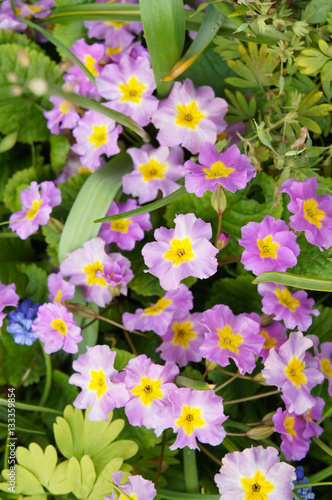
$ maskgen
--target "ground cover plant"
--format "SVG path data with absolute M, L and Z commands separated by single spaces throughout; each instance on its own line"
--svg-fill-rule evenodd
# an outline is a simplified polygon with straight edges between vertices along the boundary
M 0 5 L 0 214 L 0 373 L 1 499 L 172 500 L 330 500 L 332 467 L 332 335 L 332 183 L 331 179 L 332 95 L 332 0 L 216 0 L 212 1 L 154 0 L 93 1 L 83 0 L 2 1 Z

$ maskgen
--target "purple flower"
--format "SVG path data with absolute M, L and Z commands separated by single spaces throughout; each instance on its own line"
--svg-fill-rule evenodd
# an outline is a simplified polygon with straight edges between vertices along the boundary
M 131 397 L 125 408 L 125 412 L 130 424 L 134 426 L 139 426 L 143 425 L 148 428 L 154 428 L 159 424 L 166 406 L 169 405 L 168 396 L 177 387 L 172 382 L 179 372 L 178 366 L 171 362 L 167 362 L 165 366 L 155 364 L 144 354 L 130 360 L 125 370 L 125 376 L 124 381 Z
M 251 500 L 293 500 L 293 482 L 296 478 L 294 466 L 279 461 L 278 450 L 270 446 L 265 449 L 261 446 L 244 449 L 242 452 L 235 452 L 226 454 L 222 461 L 222 466 L 219 473 L 215 475 L 215 481 L 219 489 L 221 495 L 220 500 L 238 500 L 242 499 Z
M 328 249 L 332 246 L 332 198 L 330 194 L 325 194 L 318 197 L 317 192 L 318 184 L 316 176 L 301 182 L 291 179 L 286 180 L 282 185 L 280 192 L 285 192 L 289 195 L 291 200 L 287 207 L 289 211 L 296 214 L 290 217 L 291 227 L 298 231 L 305 231 L 305 238 L 312 244 Z
M 158 100 L 152 94 L 156 87 L 153 72 L 149 60 L 145 57 L 138 57 L 136 60 L 127 54 L 123 53 L 117 64 L 109 64 L 105 66 L 100 76 L 96 78 L 97 89 L 101 96 L 111 101 L 108 106 L 113 109 L 121 112 L 129 116 L 136 121 L 142 126 L 146 126 L 150 121 L 158 106 Z
M 77 142 L 71 149 L 80 156 L 81 160 L 85 167 L 95 170 L 101 165 L 100 156 L 105 153 L 107 158 L 120 152 L 117 142 L 119 135 L 122 131 L 122 128 L 119 124 L 117 127 L 114 120 L 94 111 L 88 111 L 79 121 L 77 126 L 73 130 L 73 134 Z
M 260 329 L 259 333 L 264 339 L 264 343 L 261 351 L 258 356 L 262 358 L 263 363 L 268 356 L 271 348 L 275 348 L 277 352 L 280 346 L 288 339 L 287 334 L 287 330 L 285 326 L 281 323 L 277 321 L 273 321 L 267 326 L 261 326 L 261 317 L 256 313 L 249 313 L 251 314 L 244 313 L 244 315 L 254 320 L 260 325 Z
M 175 313 L 179 319 L 185 316 L 193 306 L 193 296 L 191 291 L 184 284 L 180 284 L 177 290 L 166 292 L 166 294 L 155 303 L 144 309 L 137 309 L 134 314 L 128 313 L 124 313 L 122 319 L 125 328 L 130 331 L 137 329 L 143 332 L 152 330 L 160 336 L 164 336 Z
M 96 273 L 96 277 L 102 278 L 108 283 L 109 289 L 112 292 L 113 296 L 117 296 L 121 294 L 126 296 L 128 291 L 127 284 L 133 279 L 134 275 L 130 267 L 130 261 L 121 254 L 117 253 L 111 253 L 111 260 L 105 262 L 103 271 L 99 270 Z
M 30 185 L 30 188 L 21 191 L 20 198 L 22 205 L 22 210 L 14 213 L 10 216 L 10 222 L 9 226 L 11 230 L 16 232 L 20 238 L 24 240 L 37 231 L 40 225 L 46 225 L 49 220 L 53 207 L 61 204 L 61 193 L 59 189 L 55 187 L 54 183 L 50 181 L 45 181 L 38 185 L 34 180 Z
M 205 339 L 199 350 L 203 357 L 222 366 L 226 366 L 230 363 L 229 359 L 233 359 L 242 376 L 245 372 L 252 373 L 256 365 L 255 356 L 259 355 L 262 349 L 264 342 L 264 338 L 259 333 L 259 323 L 248 317 L 248 315 L 242 314 L 235 316 L 227 305 L 216 305 L 211 309 L 204 312 L 201 322 L 205 327 Z
M 181 388 L 171 392 L 168 399 L 173 407 L 165 409 L 161 423 L 156 429 L 156 434 L 160 435 L 164 429 L 171 427 L 177 435 L 175 443 L 169 447 L 172 450 L 187 446 L 192 449 L 199 449 L 196 438 L 201 442 L 215 446 L 220 444 L 226 436 L 226 432 L 221 424 L 229 417 L 224 416 L 222 399 L 211 390 L 200 391 L 187 388 Z
M 88 416 L 91 421 L 109 421 L 108 415 L 115 407 L 119 408 L 125 405 L 129 398 L 129 395 L 124 383 L 113 381 L 119 371 L 114 369 L 115 352 L 111 352 L 109 346 L 105 345 L 97 345 L 93 347 L 87 347 L 87 353 L 79 355 L 77 360 L 73 360 L 73 369 L 79 373 L 75 373 L 69 378 L 69 383 L 80 387 L 82 390 L 73 403 L 74 406 L 81 409 L 86 409 L 91 406 Z
M 332 395 L 332 342 L 327 341 L 319 345 L 319 338 L 315 335 L 307 335 L 313 342 L 314 346 L 315 358 L 313 358 L 312 363 L 315 363 L 320 370 L 323 375 L 329 382 L 328 392 L 331 397 Z
M 125 218 L 110 222 L 106 222 L 102 224 L 98 235 L 103 238 L 106 244 L 115 242 L 121 249 L 131 251 L 135 246 L 136 241 L 144 239 L 144 231 L 148 231 L 152 229 L 152 225 L 150 221 L 150 213 L 145 213 L 136 216 Z M 132 199 L 128 199 L 125 203 L 118 203 L 112 202 L 106 216 L 125 212 L 139 208 L 136 201 Z
M 51 14 L 50 8 L 54 7 L 54 0 L 42 0 L 36 2 L 32 5 L 23 3 L 21 8 L 16 10 L 18 10 L 17 14 L 28 19 L 32 19 L 30 17 L 43 18 Z
M 272 283 L 258 284 L 258 291 L 262 297 L 262 311 L 267 314 L 274 314 L 274 320 L 283 320 L 287 328 L 292 329 L 296 327 L 303 332 L 307 330 L 312 323 L 312 318 L 310 315 L 318 316 L 320 314 L 318 310 L 313 308 L 315 303 L 313 298 L 308 298 L 308 294 L 302 290 L 294 292 L 290 292 L 286 286 Z
M 115 473 L 112 473 L 112 477 L 113 483 L 117 485 L 121 491 L 125 492 L 128 496 L 134 500 L 153 500 L 156 496 L 157 493 L 152 481 L 144 479 L 138 475 L 129 476 L 128 480 L 125 484 L 121 484 L 124 472 L 119 471 Z M 124 500 L 124 496 L 120 494 L 120 497 L 112 493 L 110 496 L 106 496 L 104 500 L 115 500 L 119 497 L 119 500 Z
M 236 123 L 228 125 L 227 127 L 222 133 L 218 134 L 217 139 L 219 142 L 220 140 L 232 138 L 229 144 L 229 148 L 231 145 L 236 144 L 241 140 L 237 134 L 237 132 L 242 136 L 243 136 L 245 132 L 245 127 L 246 129 L 244 122 L 236 122 Z
M 201 361 L 202 357 L 199 349 L 204 339 L 204 327 L 200 322 L 202 315 L 201 313 L 196 313 L 192 314 L 188 314 L 180 319 L 175 315 L 166 333 L 163 337 L 163 341 L 156 351 L 156 352 L 161 351 L 161 359 L 168 361 L 172 361 L 176 363 L 180 366 L 186 366 L 191 361 L 197 362 Z
M 75 127 L 80 117 L 76 110 L 74 105 L 70 102 L 61 97 L 55 96 L 50 96 L 49 99 L 53 104 L 53 109 L 49 111 L 45 111 L 43 114 L 48 121 L 47 126 L 52 134 L 60 134 L 62 129 L 71 129 Z
M 157 137 L 157 139 L 162 146 L 167 146 L 171 147 L 181 145 L 194 154 L 198 153 L 202 145 L 207 142 L 214 144 L 217 138 L 217 135 L 225 130 L 227 125 L 223 118 L 227 111 L 227 104 L 225 100 L 221 98 L 216 98 L 213 89 L 207 86 L 199 87 L 197 90 L 190 79 L 186 79 L 183 83 L 175 82 L 171 91 L 167 99 L 160 101 L 158 109 L 153 116 L 152 122 L 159 131 Z
M 219 250 L 211 244 L 209 240 L 212 236 L 212 230 L 210 224 L 196 218 L 194 214 L 176 215 L 175 222 L 175 229 L 158 228 L 154 233 L 157 242 L 148 243 L 142 248 L 142 253 L 146 265 L 150 268 L 148 272 L 159 278 L 161 286 L 166 290 L 172 290 L 178 288 L 181 280 L 189 276 L 193 276 L 203 279 L 207 278 L 216 273 L 218 264 L 216 257 L 215 257 Z
M 243 189 L 247 184 L 256 174 L 255 168 L 251 164 L 249 159 L 246 155 L 242 154 L 236 145 L 232 146 L 223 153 L 218 153 L 217 148 L 210 143 L 206 143 L 202 145 L 198 159 L 201 165 L 198 165 L 191 160 L 186 161 L 184 165 L 186 190 L 190 193 L 194 193 L 200 198 L 207 190 L 215 192 L 220 185 L 233 193 L 238 189 Z
M 276 413 L 272 418 L 275 431 L 281 434 L 282 443 L 280 447 L 285 456 L 286 460 L 302 460 L 306 455 L 310 446 L 310 438 L 305 438 L 303 434 L 305 430 L 305 422 L 303 418 L 293 413 L 289 413 L 287 410 L 282 412 L 282 408 L 278 408 Z
M 277 271 L 284 272 L 289 267 L 295 266 L 297 262 L 297 257 L 300 252 L 300 248 L 296 241 L 296 235 L 290 231 L 287 225 L 283 220 L 274 218 L 270 216 L 266 216 L 261 223 L 251 222 L 242 227 L 242 239 L 239 240 L 239 244 L 245 247 L 241 260 L 244 265 L 245 269 L 250 270 L 256 275 L 269 271 Z
M 320 397 L 314 396 L 315 400 L 314 406 L 306 411 L 302 416 L 305 422 L 305 429 L 302 435 L 306 438 L 310 438 L 314 436 L 318 437 L 323 433 L 323 429 L 316 421 L 323 421 L 322 412 L 325 405 L 325 401 Z
M 77 154 L 70 150 L 68 154 L 66 162 L 61 173 L 57 179 L 55 180 L 55 184 L 66 183 L 69 178 L 79 173 L 93 173 L 93 170 L 86 167 L 82 165 L 81 158 Z M 106 162 L 101 157 L 101 166 Z
M 46 303 L 38 308 L 37 316 L 32 325 L 32 330 L 37 337 L 44 343 L 44 349 L 46 353 L 50 354 L 59 350 L 62 349 L 66 352 L 74 354 L 78 352 L 78 344 L 82 339 L 81 330 L 73 319 L 72 313 L 68 312 L 65 306 L 57 303 Z
M 112 61 L 115 62 L 121 58 L 124 53 L 130 51 L 133 46 L 133 41 L 135 37 L 126 29 L 120 29 L 118 30 L 110 30 L 106 33 L 105 40 L 106 49 L 105 50 L 105 58 L 106 62 Z
M 75 286 L 63 279 L 62 273 L 53 273 L 48 276 L 47 283 L 50 293 L 48 297 L 51 302 L 65 303 L 65 301 L 73 299 L 75 294 Z
M 3 309 L 7 306 L 12 306 L 16 307 L 18 305 L 19 297 L 16 293 L 16 286 L 14 283 L 7 285 L 5 285 L 0 282 L 0 328 L 3 324 L 3 321 L 7 314 L 3 313 Z
M 134 166 L 134 170 L 130 173 L 123 175 L 123 189 L 124 193 L 139 197 L 139 203 L 144 203 L 156 199 L 159 189 L 165 197 L 180 188 L 176 181 L 184 175 L 180 169 L 183 162 L 184 155 L 183 150 L 179 147 L 170 148 L 162 147 L 155 149 L 150 145 L 143 145 L 141 149 L 135 148 L 131 148 L 127 150 L 132 159 Z
M 35 320 L 39 306 L 39 304 L 33 304 L 33 301 L 30 299 L 25 299 L 16 307 L 14 311 L 11 311 L 8 315 L 9 324 L 6 330 L 13 335 L 14 342 L 18 344 L 31 346 L 38 337 L 33 333 L 32 328 L 33 321 Z
M 0 29 L 7 30 L 11 30 L 17 32 L 22 32 L 26 30 L 27 26 L 25 23 L 18 21 L 13 12 L 11 5 L 10 0 L 3 0 L 0 5 Z M 16 9 L 16 13 L 20 15 L 21 10 L 24 5 L 24 3 L 17 0 L 15 2 Z
M 289 339 L 279 349 L 278 353 L 272 348 L 269 355 L 265 362 L 262 374 L 268 384 L 275 385 L 281 390 L 289 403 L 289 412 L 301 415 L 314 406 L 315 402 L 314 398 L 310 393 L 311 389 L 323 381 L 323 376 L 315 366 L 306 368 L 306 351 L 312 347 L 313 343 L 309 338 L 303 336 L 302 332 L 292 332 Z

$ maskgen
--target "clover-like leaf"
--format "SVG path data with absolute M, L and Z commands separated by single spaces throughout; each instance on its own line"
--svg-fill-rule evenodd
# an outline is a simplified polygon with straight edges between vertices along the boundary
M 98 477 L 93 489 L 89 495 L 88 500 L 103 500 L 106 495 L 110 495 L 112 492 L 112 473 L 116 472 L 122 468 L 122 459 L 118 458 L 115 458 L 108 463 L 104 468 L 101 473 Z
M 45 448 L 45 452 L 37 443 L 31 443 L 28 449 L 21 446 L 17 448 L 16 453 L 17 460 L 20 465 L 36 476 L 42 485 L 48 488 L 50 478 L 54 472 L 58 458 L 56 450 L 53 445 L 49 445 Z
M 90 493 L 94 485 L 96 479 L 96 475 L 93 463 L 91 459 L 88 455 L 84 455 L 79 462 L 75 457 L 71 457 L 69 461 L 67 471 L 68 483 L 71 489 L 71 490 L 78 499 L 86 499 Z

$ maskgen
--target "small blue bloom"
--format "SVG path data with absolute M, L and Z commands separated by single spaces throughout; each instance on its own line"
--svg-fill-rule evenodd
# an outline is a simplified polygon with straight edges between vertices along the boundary
M 13 311 L 8 314 L 9 325 L 6 330 L 13 335 L 14 342 L 18 344 L 31 346 L 38 337 L 34 333 L 31 328 L 33 322 L 36 317 L 39 306 L 39 304 L 34 304 L 31 299 L 24 299 L 18 307 Z
M 312 487 L 304 487 L 296 490 L 296 492 L 302 500 L 313 500 L 315 499 L 315 495 L 312 491 Z M 309 479 L 308 478 L 304 476 L 304 470 L 302 466 L 298 466 L 295 471 L 297 479 L 294 482 L 294 484 L 305 484 L 309 483 Z M 296 499 L 295 495 L 293 499 Z

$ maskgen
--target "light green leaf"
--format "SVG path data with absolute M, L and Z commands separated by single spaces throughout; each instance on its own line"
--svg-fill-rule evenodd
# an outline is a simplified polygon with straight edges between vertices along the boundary
M 313 16 L 307 21 L 313 24 L 320 23 L 324 23 L 326 20 L 329 13 L 332 9 L 332 0 L 311 0 L 311 2 L 309 2 L 308 6 L 313 7 L 315 10 Z
M 185 387 L 197 390 L 211 390 L 211 389 L 205 381 L 191 379 L 187 377 L 178 375 L 174 380 L 175 384 L 179 387 Z
M 94 487 L 90 494 L 88 500 L 104 500 L 105 496 L 109 495 L 113 492 L 112 483 L 112 473 L 116 472 L 121 469 L 122 463 L 122 459 L 117 458 L 112 460 L 106 465 L 101 473 L 98 477 Z
M 16 143 L 18 134 L 18 132 L 17 130 L 13 132 L 4 137 L 0 142 L 0 153 L 2 153 L 8 151 L 13 148 Z
M 55 448 L 51 445 L 47 446 L 43 452 L 42 448 L 36 443 L 30 443 L 29 449 L 19 446 L 16 451 L 16 457 L 19 464 L 33 474 L 40 482 L 44 486 L 48 489 L 49 480 L 53 473 L 54 473 L 57 461 L 57 453 Z
M 26 468 L 16 464 L 15 469 L 15 494 L 34 495 L 44 493 L 45 491 L 38 480 L 35 475 L 28 471 Z M 8 483 L 0 483 L 0 490 L 10 492 L 7 488 L 11 485 Z M 5 479 L 10 481 L 9 470 L 10 469 L 6 469 L 1 472 Z M 46 493 L 45 494 L 45 500 L 46 500 Z
M 101 471 L 110 460 L 116 459 L 120 458 L 124 460 L 132 457 L 136 454 L 138 450 L 138 446 L 136 442 L 132 440 L 119 440 L 110 444 L 106 447 L 102 449 L 96 454 L 92 458 L 97 474 Z
M 331 256 L 328 250 L 320 251 L 319 247 L 308 242 L 303 234 L 297 239 L 301 249 L 300 255 L 298 257 L 296 266 L 291 269 L 292 273 L 313 278 L 332 280 L 332 263 Z
M 277 283 L 292 287 L 311 290 L 321 291 L 332 292 L 332 280 L 316 279 L 288 273 L 272 272 L 266 272 L 261 274 L 254 279 L 252 283 L 255 284 L 270 282 Z
M 49 23 L 67 23 L 73 21 L 86 21 L 90 20 L 132 22 L 141 22 L 140 11 L 139 5 L 114 3 L 90 4 L 85 3 L 84 5 L 70 5 L 55 9 L 52 11 L 51 15 L 44 19 L 43 21 Z
M 68 464 L 67 475 L 68 473 L 67 480 L 71 490 L 77 498 L 83 500 L 87 498 L 91 491 L 94 485 L 96 479 L 96 475 L 93 463 L 91 459 L 88 455 L 84 455 L 80 461 L 80 463 L 75 457 L 71 457 Z
M 23 47 L 29 47 L 38 51 L 43 52 L 41 45 L 35 43 L 29 38 L 24 34 L 15 32 L 9 29 L 0 29 L 0 45 L 5 44 L 15 44 L 20 45 Z
M 61 134 L 57 135 L 51 134 L 50 139 L 50 162 L 53 169 L 56 175 L 60 174 L 65 164 L 70 147 L 69 141 L 66 136 Z
M 62 462 L 57 466 L 49 480 L 48 488 L 51 493 L 55 495 L 62 495 L 69 494 L 71 490 L 70 486 L 69 486 L 67 478 L 68 460 Z
M 135 355 L 125 350 L 114 348 L 110 349 L 115 352 L 116 352 L 116 356 L 114 364 L 114 368 L 119 371 L 122 371 L 127 365 L 130 359 L 134 359 Z

